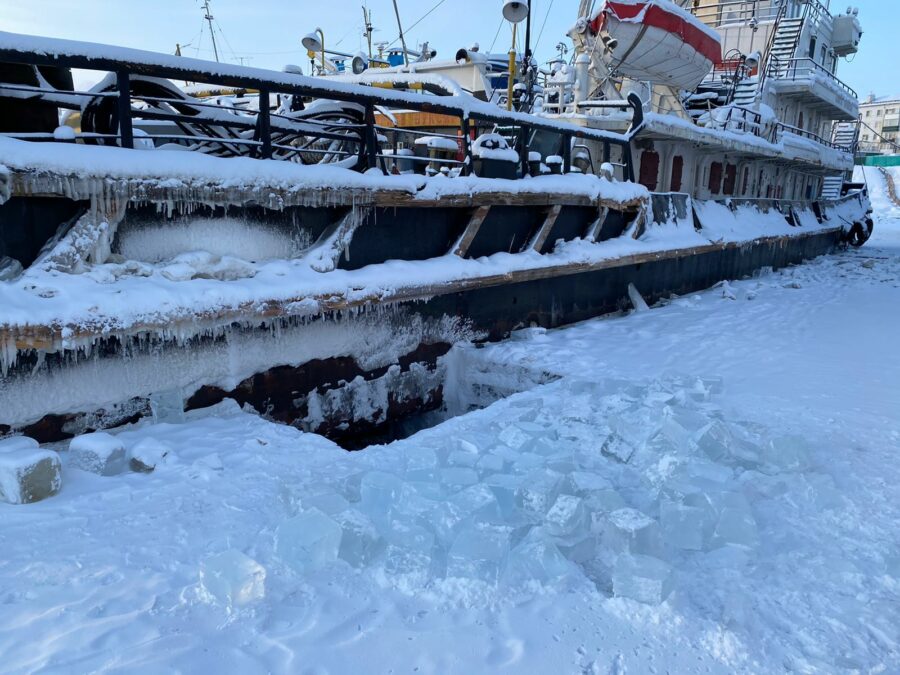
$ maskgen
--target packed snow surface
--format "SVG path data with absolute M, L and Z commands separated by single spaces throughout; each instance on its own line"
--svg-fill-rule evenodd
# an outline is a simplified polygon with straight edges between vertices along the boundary
M 504 394 L 521 389 L 523 371 L 544 383 L 400 441 L 350 455 L 322 438 L 277 425 L 226 404 L 189 414 L 182 424 L 139 423 L 116 434 L 131 455 L 143 455 L 150 441 L 169 450 L 154 472 L 103 477 L 76 469 L 63 443 L 63 490 L 54 498 L 29 506 L 0 505 L 0 669 L 10 672 L 435 673 L 571 673 L 898 672 L 900 668 L 900 414 L 900 360 L 895 343 L 900 317 L 889 309 L 900 301 L 900 212 L 887 201 L 877 173 L 867 173 L 878 212 L 876 236 L 867 247 L 668 301 L 643 311 L 550 331 L 530 329 L 487 349 L 459 348 L 447 396 L 476 401 L 470 388 Z

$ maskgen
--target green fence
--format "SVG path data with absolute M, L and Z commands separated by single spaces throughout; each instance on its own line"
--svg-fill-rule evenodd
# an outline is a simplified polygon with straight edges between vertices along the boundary
M 875 156 L 859 157 L 856 158 L 856 164 L 862 166 L 887 167 L 891 167 L 900 166 L 900 155 L 882 156 L 884 155 L 873 155 Z

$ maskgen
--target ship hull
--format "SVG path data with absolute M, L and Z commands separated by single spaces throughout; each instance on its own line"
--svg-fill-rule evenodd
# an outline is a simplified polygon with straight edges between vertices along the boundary
M 551 329 L 630 308 L 628 286 L 633 285 L 650 304 L 668 297 L 700 291 L 724 280 L 745 278 L 765 269 L 779 269 L 835 251 L 846 237 L 842 227 L 830 227 L 809 233 L 761 238 L 746 242 L 727 242 L 614 258 L 594 264 L 530 270 L 497 278 L 451 284 L 442 289 L 429 288 L 394 301 L 348 307 L 301 319 L 247 316 L 188 340 L 119 335 L 97 340 L 89 351 L 63 349 L 22 361 L 0 381 L 0 398 L 5 415 L 0 433 L 24 433 L 44 442 L 63 439 L 91 429 L 113 427 L 154 414 L 154 391 L 177 391 L 187 410 L 209 406 L 230 398 L 276 420 L 344 441 L 376 435 L 406 416 L 443 407 L 446 357 L 456 342 L 505 340 L 515 329 L 534 326 Z

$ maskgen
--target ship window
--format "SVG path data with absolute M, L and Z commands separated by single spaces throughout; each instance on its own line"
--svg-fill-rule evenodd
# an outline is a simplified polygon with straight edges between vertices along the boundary
M 641 163 L 639 181 L 640 184 L 648 188 L 648 190 L 655 191 L 657 187 L 659 167 L 659 154 L 653 151 L 643 151 L 641 158 Z
M 882 111 L 880 109 L 876 111 L 876 116 L 880 116 L 879 117 L 882 115 Z
M 679 192 L 682 188 L 682 178 L 684 161 L 682 156 L 678 155 L 674 155 L 672 162 L 672 168 L 670 186 L 670 192 Z
M 750 173 L 750 168 L 746 166 L 743 172 L 743 178 L 742 183 L 741 194 L 745 196 L 748 194 L 749 181 Z
M 708 188 L 711 194 L 719 194 L 721 190 L 723 166 L 720 162 L 713 162 L 710 166 Z
M 865 115 L 867 118 L 871 116 L 871 110 L 866 110 Z
M 737 166 L 732 164 L 727 164 L 725 168 L 725 175 L 723 189 L 723 194 L 728 195 L 733 195 L 735 190 L 737 174 Z

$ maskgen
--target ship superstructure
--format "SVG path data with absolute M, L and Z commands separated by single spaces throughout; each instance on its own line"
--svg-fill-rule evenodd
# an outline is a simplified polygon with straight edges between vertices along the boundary
M 570 34 L 576 47 L 574 80 L 559 85 L 556 99 L 544 108 L 552 114 L 591 128 L 618 130 L 626 123 L 614 104 L 631 92 L 639 94 L 645 108 L 644 125 L 635 142 L 635 179 L 653 191 L 683 192 L 697 199 L 782 200 L 807 203 L 839 196 L 852 167 L 858 136 L 858 101 L 856 93 L 836 76 L 840 58 L 857 52 L 862 32 L 856 10 L 833 16 L 825 0 L 689 0 L 683 8 L 668 0 L 613 0 L 597 3 L 582 1 L 578 22 Z M 593 160 L 604 152 L 596 145 L 587 144 Z

